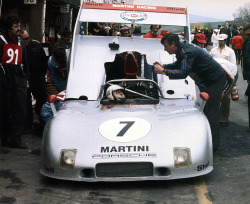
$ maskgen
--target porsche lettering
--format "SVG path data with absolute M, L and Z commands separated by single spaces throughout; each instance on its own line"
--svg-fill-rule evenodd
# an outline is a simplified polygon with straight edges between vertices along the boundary
M 94 159 L 106 159 L 110 158 L 108 159 L 117 158 L 138 158 L 155 157 L 157 156 L 156 153 L 130 153 L 126 154 L 127 153 L 123 154 L 95 154 L 91 157 Z
M 101 153 L 105 153 L 118 152 L 148 152 L 149 150 L 149 146 L 120 146 L 116 147 L 114 146 L 110 147 L 106 146 L 108 147 L 101 147 Z

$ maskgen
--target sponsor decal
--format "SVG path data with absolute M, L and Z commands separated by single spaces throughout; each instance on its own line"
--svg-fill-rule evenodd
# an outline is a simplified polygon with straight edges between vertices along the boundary
M 148 152 L 149 150 L 149 146 L 119 146 L 115 147 L 117 146 L 113 146 L 111 147 L 107 146 L 105 147 L 101 147 L 101 148 L 100 152 L 103 153 L 121 152 Z
M 184 95 L 187 99 L 191 98 L 189 99 L 195 99 L 197 98 L 193 95 L 188 94 L 184 94 Z
M 197 171 L 201 171 L 206 169 L 209 165 L 209 160 L 207 164 L 198 165 L 197 167 Z
M 86 3 L 83 4 L 83 8 L 84 6 L 84 4 L 86 5 L 85 6 L 89 6 L 98 7 L 103 7 L 103 3 L 98 3 L 90 2 L 86 2 Z
M 151 129 L 151 125 L 147 120 L 140 118 L 115 118 L 117 119 L 108 120 L 102 123 L 99 127 L 99 133 L 105 138 L 111 141 L 118 142 L 130 142 L 138 140 L 144 137 L 149 133 Z
M 124 12 L 120 14 L 120 17 L 125 20 L 130 21 L 133 23 L 140 21 L 142 21 L 146 19 L 147 17 L 148 16 L 144 13 L 130 12 Z
M 167 11 L 171 13 L 185 13 L 185 8 L 173 7 L 166 7 Z

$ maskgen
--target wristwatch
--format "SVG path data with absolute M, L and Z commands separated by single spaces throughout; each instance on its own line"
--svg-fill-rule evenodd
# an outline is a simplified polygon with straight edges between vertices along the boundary
M 165 68 L 164 67 L 163 74 L 167 75 L 168 71 L 168 70 L 169 69 Z

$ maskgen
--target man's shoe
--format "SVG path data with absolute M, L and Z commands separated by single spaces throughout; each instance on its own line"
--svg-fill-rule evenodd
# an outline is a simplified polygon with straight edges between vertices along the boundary
M 220 127 L 224 127 L 228 125 L 228 122 L 220 122 L 219 125 L 220 123 Z
M 24 149 L 28 149 L 28 147 L 24 145 L 18 144 L 9 144 L 10 149 L 11 148 Z

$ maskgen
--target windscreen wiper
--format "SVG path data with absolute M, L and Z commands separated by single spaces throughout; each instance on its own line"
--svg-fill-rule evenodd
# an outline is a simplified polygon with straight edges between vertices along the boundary
M 76 100 L 88 100 L 88 97 L 84 95 L 83 95 L 78 98 L 66 98 L 65 101 Z
M 131 89 L 124 88 L 124 90 L 138 95 L 142 96 L 146 98 L 152 99 L 156 99 L 155 98 L 145 95 L 135 91 L 129 90 Z M 108 83 L 106 84 L 113 85 L 115 84 Z

